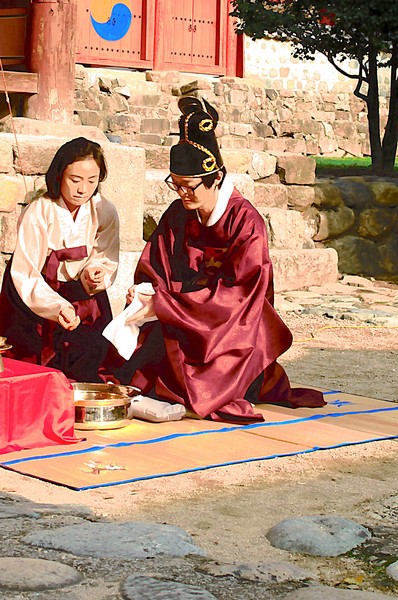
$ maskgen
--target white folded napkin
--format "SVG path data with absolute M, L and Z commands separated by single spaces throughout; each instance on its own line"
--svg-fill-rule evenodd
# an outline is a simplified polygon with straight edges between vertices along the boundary
M 102 335 L 114 345 L 120 355 L 126 360 L 130 359 L 136 347 L 139 333 L 139 329 L 144 323 L 157 320 L 157 316 L 141 319 L 139 321 L 126 324 L 126 319 L 134 314 L 144 306 L 138 298 L 138 293 L 154 296 L 155 292 L 151 283 L 145 282 L 136 286 L 133 300 L 129 306 L 121 313 L 114 318 L 103 330 Z

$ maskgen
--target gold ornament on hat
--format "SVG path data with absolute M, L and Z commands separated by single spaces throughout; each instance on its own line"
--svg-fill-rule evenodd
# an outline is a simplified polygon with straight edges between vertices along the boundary
M 199 129 L 204 132 L 207 132 L 213 129 L 213 120 L 210 118 L 206 119 L 204 119 L 200 121 L 199 125 Z
M 189 139 L 188 131 L 188 127 L 190 119 L 194 113 L 190 113 L 192 114 L 187 115 L 184 125 L 184 129 L 185 139 L 180 141 L 179 143 L 185 142 L 193 146 L 209 156 L 202 161 L 202 166 L 205 172 L 209 172 L 213 171 L 216 166 L 217 168 L 217 162 L 216 158 L 212 152 L 200 144 Z M 201 120 L 199 124 L 199 128 L 202 131 L 210 131 L 213 127 L 213 119 L 210 118 Z

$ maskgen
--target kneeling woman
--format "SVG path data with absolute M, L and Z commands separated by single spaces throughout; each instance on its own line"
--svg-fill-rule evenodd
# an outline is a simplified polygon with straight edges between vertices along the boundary
M 15 251 L 5 271 L 0 298 L 0 332 L 13 347 L 8 357 L 44 365 L 62 370 L 69 379 L 81 381 L 99 381 L 98 368 L 105 352 L 107 342 L 100 333 L 112 317 L 111 310 L 106 290 L 113 282 L 117 272 L 119 253 L 119 222 L 115 206 L 98 193 L 99 184 L 107 175 L 106 163 L 100 145 L 81 137 L 65 143 L 57 152 L 46 175 L 47 193 L 29 204 L 21 215 Z

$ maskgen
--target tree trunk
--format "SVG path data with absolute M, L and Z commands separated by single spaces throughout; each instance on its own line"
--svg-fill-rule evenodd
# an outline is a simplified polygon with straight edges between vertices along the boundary
M 388 118 L 383 139 L 382 147 L 384 174 L 389 175 L 393 173 L 397 151 L 398 137 L 398 84 L 397 80 L 398 60 L 398 44 L 394 44 L 392 49 L 391 68 L 390 98 Z
M 377 64 L 377 52 L 371 48 L 369 52 L 369 63 L 368 86 L 368 91 L 366 99 L 367 107 L 367 113 L 369 128 L 370 147 L 371 151 L 372 169 L 376 175 L 383 175 L 383 157 L 380 130 L 379 97 L 378 75 Z

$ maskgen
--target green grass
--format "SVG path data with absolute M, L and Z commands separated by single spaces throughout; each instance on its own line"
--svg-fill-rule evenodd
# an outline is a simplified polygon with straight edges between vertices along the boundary
M 339 173 L 343 176 L 346 171 L 354 172 L 356 171 L 359 173 L 369 171 L 371 170 L 371 157 L 345 157 L 341 158 L 333 157 L 313 156 L 316 161 L 316 169 L 317 173 L 326 173 L 329 171 L 335 173 Z M 397 157 L 394 170 L 398 172 L 398 159 Z
M 316 166 L 324 168 L 328 167 L 339 168 L 362 167 L 366 168 L 371 166 L 371 157 L 348 157 L 340 158 L 316 156 Z

